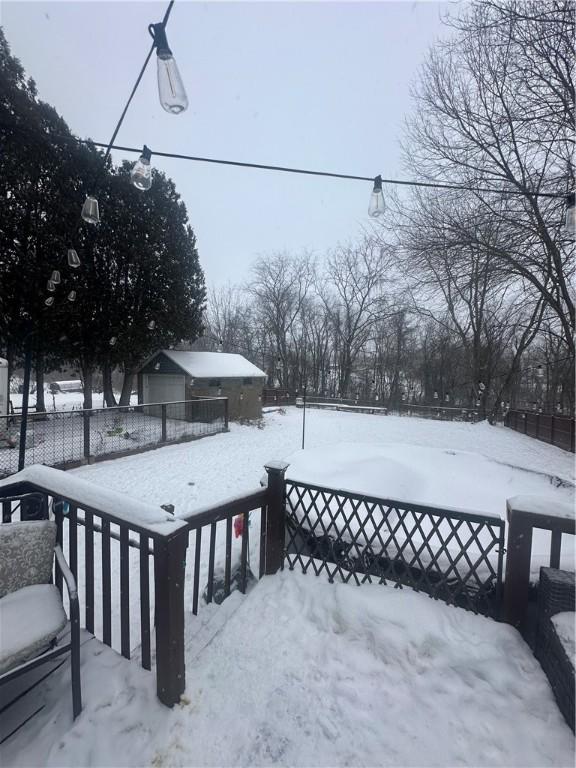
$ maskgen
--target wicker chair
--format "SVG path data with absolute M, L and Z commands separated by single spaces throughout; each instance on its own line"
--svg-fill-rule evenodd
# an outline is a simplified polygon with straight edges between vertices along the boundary
M 540 577 L 538 593 L 538 616 L 535 646 L 535 654 L 548 677 L 559 707 L 571 729 L 575 731 L 575 675 L 574 656 L 569 652 L 553 617 L 566 612 L 572 613 L 576 610 L 575 593 L 575 573 L 542 567 L 540 571 Z
M 0 687 L 48 661 L 69 651 L 71 655 L 71 667 L 73 714 L 75 719 L 82 711 L 80 673 L 80 630 L 79 605 L 75 580 L 65 560 L 60 546 L 56 544 L 56 524 L 49 520 L 21 522 L 0 524 Z M 59 589 L 51 582 L 54 561 L 66 584 L 69 598 L 71 634 L 69 643 L 57 645 L 58 635 L 68 622 Z

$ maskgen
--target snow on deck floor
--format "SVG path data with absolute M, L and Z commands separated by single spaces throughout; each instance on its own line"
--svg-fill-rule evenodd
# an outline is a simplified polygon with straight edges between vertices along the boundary
M 154 677 L 93 641 L 83 648 L 83 690 L 85 710 L 72 725 L 67 674 L 55 673 L 47 687 L 48 705 L 28 727 L 0 749 L 1 765 L 98 766 L 103 765 L 202 766 L 279 765 L 302 766 L 572 766 L 575 740 L 555 704 L 547 679 L 526 645 L 512 628 L 440 603 L 407 589 L 370 585 L 329 584 L 324 579 L 288 571 L 262 581 L 244 598 L 236 593 L 220 607 L 212 606 L 210 625 L 194 636 L 194 618 L 187 616 L 188 649 L 186 702 L 169 711 L 154 699 Z

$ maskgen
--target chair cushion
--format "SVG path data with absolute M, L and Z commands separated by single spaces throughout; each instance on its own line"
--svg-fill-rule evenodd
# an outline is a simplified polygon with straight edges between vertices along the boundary
M 56 538 L 56 525 L 52 520 L 19 522 L 0 524 L 0 599 L 12 592 L 33 584 L 48 584 L 53 566 L 54 549 Z
M 0 599 L 0 675 L 44 652 L 49 644 L 66 625 L 67 619 L 62 603 L 62 598 L 56 585 L 45 584 L 27 586 Z

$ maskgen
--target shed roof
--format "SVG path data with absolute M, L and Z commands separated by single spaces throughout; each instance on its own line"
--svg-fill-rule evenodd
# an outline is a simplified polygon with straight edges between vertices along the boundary
M 242 378 L 247 377 L 266 378 L 266 373 L 261 370 L 241 355 L 229 353 L 189 351 L 161 350 L 162 353 L 192 377 L 199 378 Z

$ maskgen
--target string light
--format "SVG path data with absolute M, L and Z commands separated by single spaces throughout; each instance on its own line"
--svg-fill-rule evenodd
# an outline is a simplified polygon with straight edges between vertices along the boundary
M 52 273 L 50 280 L 54 285 L 60 284 L 61 280 L 60 273 L 58 270 L 54 270 Z
M 141 191 L 145 191 L 150 189 L 152 182 L 151 168 L 150 161 L 152 153 L 146 145 L 144 145 L 141 155 L 134 165 L 130 175 L 131 181 L 134 186 Z
M 571 192 L 566 197 L 566 209 L 564 223 L 564 233 L 569 239 L 574 239 L 576 231 L 576 196 L 575 192 Z
M 99 208 L 97 199 L 92 196 L 87 196 L 82 208 L 81 215 L 82 219 L 88 223 L 93 224 L 98 224 L 100 221 Z
M 46 306 L 52 306 L 54 303 L 54 297 L 52 296 L 46 298 L 45 302 L 44 302 Z
M 150 330 L 154 330 L 156 325 L 156 324 L 155 320 L 150 320 L 147 324 L 147 328 Z
M 47 290 L 50 292 L 55 292 L 56 288 L 56 286 L 54 282 L 51 279 L 47 281 Z
M 76 291 L 72 290 L 71 290 L 68 295 L 67 298 L 69 302 L 74 302 L 76 299 L 76 295 L 77 297 Z
M 368 211 L 369 215 L 374 218 L 380 218 L 384 213 L 386 208 L 382 190 L 382 177 L 379 175 L 374 178 L 373 186 L 373 190 L 371 194 Z
M 176 63 L 166 37 L 165 22 L 149 25 L 149 31 L 153 39 L 157 55 L 157 68 L 158 90 L 160 102 L 164 110 L 172 114 L 179 114 L 188 108 L 188 100 L 185 88 Z
M 71 268 L 78 268 L 81 263 L 78 255 L 75 249 L 69 248 L 67 254 L 68 263 Z

